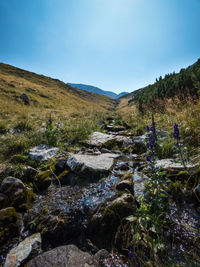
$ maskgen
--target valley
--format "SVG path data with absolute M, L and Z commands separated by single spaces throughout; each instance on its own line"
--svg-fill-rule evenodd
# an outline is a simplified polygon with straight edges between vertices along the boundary
M 200 126 L 199 122 L 200 100 L 190 92 L 184 99 L 178 94 L 157 98 L 151 102 L 146 101 L 149 97 L 148 92 L 143 90 L 139 95 L 132 93 L 117 100 L 76 89 L 60 81 L 0 63 L 0 216 L 0 265 L 7 267 L 20 266 L 34 267 L 39 266 L 120 266 L 124 267 L 141 266 L 200 266 L 200 212 L 199 208 L 200 194 Z

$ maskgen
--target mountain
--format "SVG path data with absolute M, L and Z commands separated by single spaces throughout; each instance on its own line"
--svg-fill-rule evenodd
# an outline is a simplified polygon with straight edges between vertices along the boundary
M 117 94 L 113 92 L 109 91 L 105 91 L 97 87 L 89 85 L 81 84 L 69 83 L 67 83 L 71 86 L 75 88 L 76 88 L 89 92 L 95 93 L 101 95 L 107 96 L 111 98 L 116 99 L 129 93 L 126 92 L 123 92 L 119 94 Z
M 132 92 L 122 97 L 131 98 L 129 102 L 133 101 L 141 104 L 148 104 L 153 103 L 158 100 L 164 100 L 162 99 L 172 98 L 176 96 L 180 99 L 187 99 L 185 98 L 195 99 L 200 96 L 200 59 L 192 65 L 185 69 L 181 69 L 179 73 L 174 72 L 170 74 L 166 74 L 165 77 L 159 77 L 154 84 L 149 85 L 145 87 Z

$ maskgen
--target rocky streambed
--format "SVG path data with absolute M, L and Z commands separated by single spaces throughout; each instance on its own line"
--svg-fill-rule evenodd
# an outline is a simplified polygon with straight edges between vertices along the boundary
M 94 132 L 83 147 L 73 152 L 56 156 L 59 150 L 42 145 L 30 151 L 30 156 L 36 160 L 44 161 L 53 156 L 57 157 L 56 163 L 44 171 L 40 172 L 30 167 L 25 168 L 21 176 L 23 180 L 5 174 L 0 190 L 0 244 L 1 264 L 5 266 L 87 266 L 141 266 L 138 259 L 129 255 L 132 248 L 124 245 L 123 240 L 124 229 L 127 223 L 126 218 L 135 213 L 140 204 L 141 197 L 147 197 L 145 184 L 152 178 L 148 175 L 145 154 L 146 148 L 144 135 L 135 137 L 130 135 L 128 126 L 115 126 L 111 118 L 110 124 L 106 126 L 107 133 Z M 197 187 L 195 194 L 188 192 L 183 193 L 178 191 L 167 214 L 173 223 L 172 231 L 166 230 L 166 240 L 167 250 L 164 257 L 158 261 L 160 266 L 188 266 L 187 252 L 195 253 L 196 257 L 191 266 L 199 266 L 198 257 L 200 247 L 199 242 L 199 210 L 196 196 L 199 192 Z M 157 162 L 160 168 L 166 170 L 172 177 L 184 170 L 183 165 L 175 163 L 172 159 L 163 159 Z M 32 188 L 27 185 L 31 182 L 33 184 Z M 162 131 L 162 138 L 167 136 Z

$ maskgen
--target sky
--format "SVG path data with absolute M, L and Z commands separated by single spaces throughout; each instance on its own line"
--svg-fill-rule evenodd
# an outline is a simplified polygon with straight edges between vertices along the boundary
M 130 92 L 154 82 L 156 78 L 188 66 L 194 63 L 200 56 L 200 0 L 0 0 L 0 62 L 5 63 L 67 82 L 89 84 L 117 93 L 124 91 Z

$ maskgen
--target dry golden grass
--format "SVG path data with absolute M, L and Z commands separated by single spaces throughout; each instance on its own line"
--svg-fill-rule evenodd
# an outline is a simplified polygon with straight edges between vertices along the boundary
M 26 156 L 30 148 L 41 143 L 47 143 L 52 142 L 41 132 L 41 128 L 47 127 L 47 122 L 50 116 L 53 120 L 54 128 L 60 122 L 62 125 L 57 136 L 54 138 L 60 149 L 68 149 L 72 146 L 78 144 L 88 136 L 92 131 L 100 129 L 100 121 L 104 116 L 109 115 L 113 109 L 115 101 L 107 97 L 90 93 L 77 89 L 71 87 L 61 81 L 26 71 L 4 64 L 0 64 L 0 163 L 8 161 L 13 157 L 19 154 Z M 30 105 L 25 105 L 19 98 L 23 92 L 29 97 Z M 6 132 L 14 128 L 20 129 L 19 133 L 11 134 Z
M 192 147 L 190 148 L 198 153 L 199 153 L 200 141 L 200 103 L 199 99 L 195 104 L 192 100 L 188 100 L 184 102 L 178 99 L 179 98 L 164 100 L 160 101 L 155 104 L 154 109 L 146 107 L 146 108 L 142 115 L 138 110 L 136 104 L 132 103 L 128 105 L 129 98 L 123 98 L 117 109 L 117 112 L 122 115 L 123 119 L 127 121 L 132 127 L 132 131 L 135 133 L 145 132 L 145 126 L 151 124 L 151 116 L 153 112 L 154 117 L 157 124 L 157 128 L 161 130 L 165 130 L 172 134 L 173 128 L 174 123 L 178 123 L 180 127 L 181 135 L 185 143 Z
M 112 106 L 113 101 L 107 97 L 98 95 L 75 89 L 60 81 L 32 73 L 4 64 L 0 64 L 0 122 L 4 121 L 9 125 L 17 121 L 26 117 L 35 121 L 37 120 L 42 121 L 47 118 L 52 111 L 54 111 L 54 117 L 67 118 L 74 114 L 79 114 L 82 116 L 86 116 L 89 114 L 100 113 L 106 113 Z M 27 94 L 30 100 L 30 106 L 25 105 L 19 100 L 19 96 L 23 93 Z

